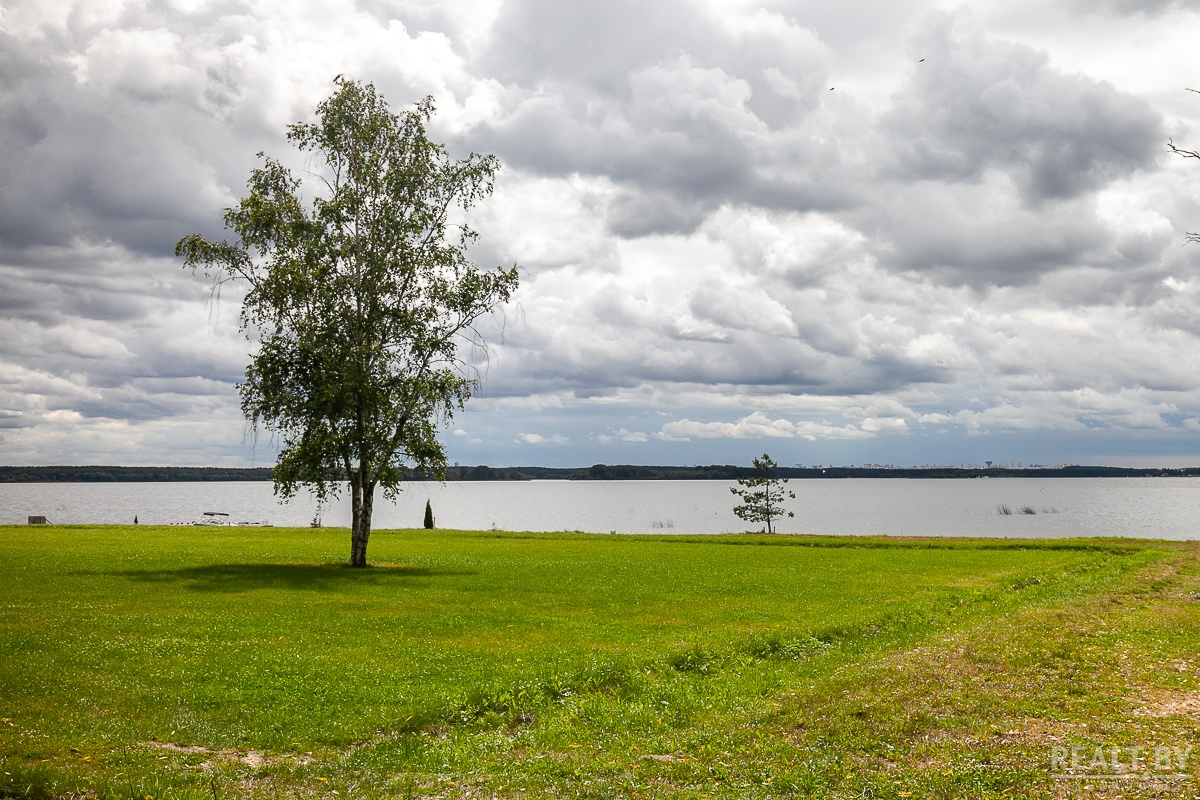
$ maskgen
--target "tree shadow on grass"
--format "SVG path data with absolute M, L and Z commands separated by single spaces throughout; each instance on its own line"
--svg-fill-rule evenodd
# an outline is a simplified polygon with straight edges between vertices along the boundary
M 150 584 L 175 584 L 194 591 L 219 592 L 237 592 L 258 589 L 275 589 L 337 591 L 356 586 L 403 586 L 412 584 L 415 580 L 443 576 L 467 576 L 477 574 L 471 571 L 440 570 L 408 565 L 377 565 L 364 568 L 353 568 L 342 564 L 282 563 L 249 563 L 245 564 L 219 564 L 173 569 L 112 571 L 105 574 Z

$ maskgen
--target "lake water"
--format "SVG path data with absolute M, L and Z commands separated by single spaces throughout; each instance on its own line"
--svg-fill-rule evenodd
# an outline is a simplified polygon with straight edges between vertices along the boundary
M 1032 479 L 1028 478 L 938 480 L 884 479 L 792 480 L 787 486 L 797 494 L 787 505 L 796 517 L 779 521 L 779 530 L 786 533 L 1022 537 L 1107 536 L 1200 539 L 1200 478 Z M 375 528 L 420 527 L 427 498 L 432 504 L 438 528 L 639 533 L 714 533 L 744 531 L 748 526 L 733 514 L 732 481 L 534 481 L 500 482 L 409 483 L 395 504 L 377 497 L 374 518 Z M 131 523 L 135 515 L 145 524 L 188 522 L 206 511 L 227 512 L 236 520 L 257 520 L 285 526 L 307 526 L 317 507 L 307 495 L 280 506 L 268 482 L 188 483 L 72 483 L 0 484 L 0 523 L 24 523 L 29 515 L 44 515 L 53 523 Z M 349 502 L 344 500 L 322 510 L 324 525 L 349 526 Z M 998 514 L 1000 505 L 1008 505 L 1012 515 Z M 1026 505 L 1037 513 L 1021 514 Z

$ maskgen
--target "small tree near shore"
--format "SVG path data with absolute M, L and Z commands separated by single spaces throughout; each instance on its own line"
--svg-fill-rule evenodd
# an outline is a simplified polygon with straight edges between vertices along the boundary
M 789 480 L 774 477 L 772 473 L 777 464 L 766 453 L 760 458 L 753 459 L 753 465 L 759 474 L 753 477 L 738 479 L 737 483 L 744 488 L 731 487 L 730 491 L 741 498 L 742 503 L 734 508 L 735 515 L 748 522 L 763 524 L 766 533 L 771 534 L 775 532 L 774 521 L 784 516 L 795 517 L 793 512 L 783 510 L 782 505 L 785 499 L 795 499 L 795 493 L 783 487 Z

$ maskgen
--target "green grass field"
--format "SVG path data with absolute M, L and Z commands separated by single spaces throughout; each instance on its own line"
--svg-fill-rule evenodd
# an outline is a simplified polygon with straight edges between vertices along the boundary
M 1196 741 L 1200 716 L 1200 547 L 1193 543 L 1102 540 L 1012 541 L 735 536 L 655 537 L 404 531 L 374 533 L 369 570 L 344 569 L 350 538 L 345 530 L 11 525 L 0 532 L 0 797 L 596 797 L 830 797 L 1195 796 L 1200 751 L 1173 771 L 1147 766 L 1120 779 L 1082 780 L 1065 775 L 1059 747 L 1093 759 L 1095 748 L 1186 747 Z

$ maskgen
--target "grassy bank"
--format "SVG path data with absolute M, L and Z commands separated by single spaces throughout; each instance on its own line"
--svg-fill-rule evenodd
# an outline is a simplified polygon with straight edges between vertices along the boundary
M 343 569 L 349 534 L 326 530 L 22 526 L 0 528 L 0 796 L 195 797 L 781 797 L 815 795 L 839 797 L 1164 796 L 1193 796 L 1195 781 L 1146 767 L 1122 779 L 1066 777 L 1061 748 L 1093 758 L 1095 748 L 1185 747 L 1195 741 L 1200 711 L 1200 582 L 1196 544 L 1118 541 L 877 540 L 792 537 L 636 537 L 405 531 L 375 533 L 369 571 Z M 1196 775 L 1200 747 L 1183 772 Z

